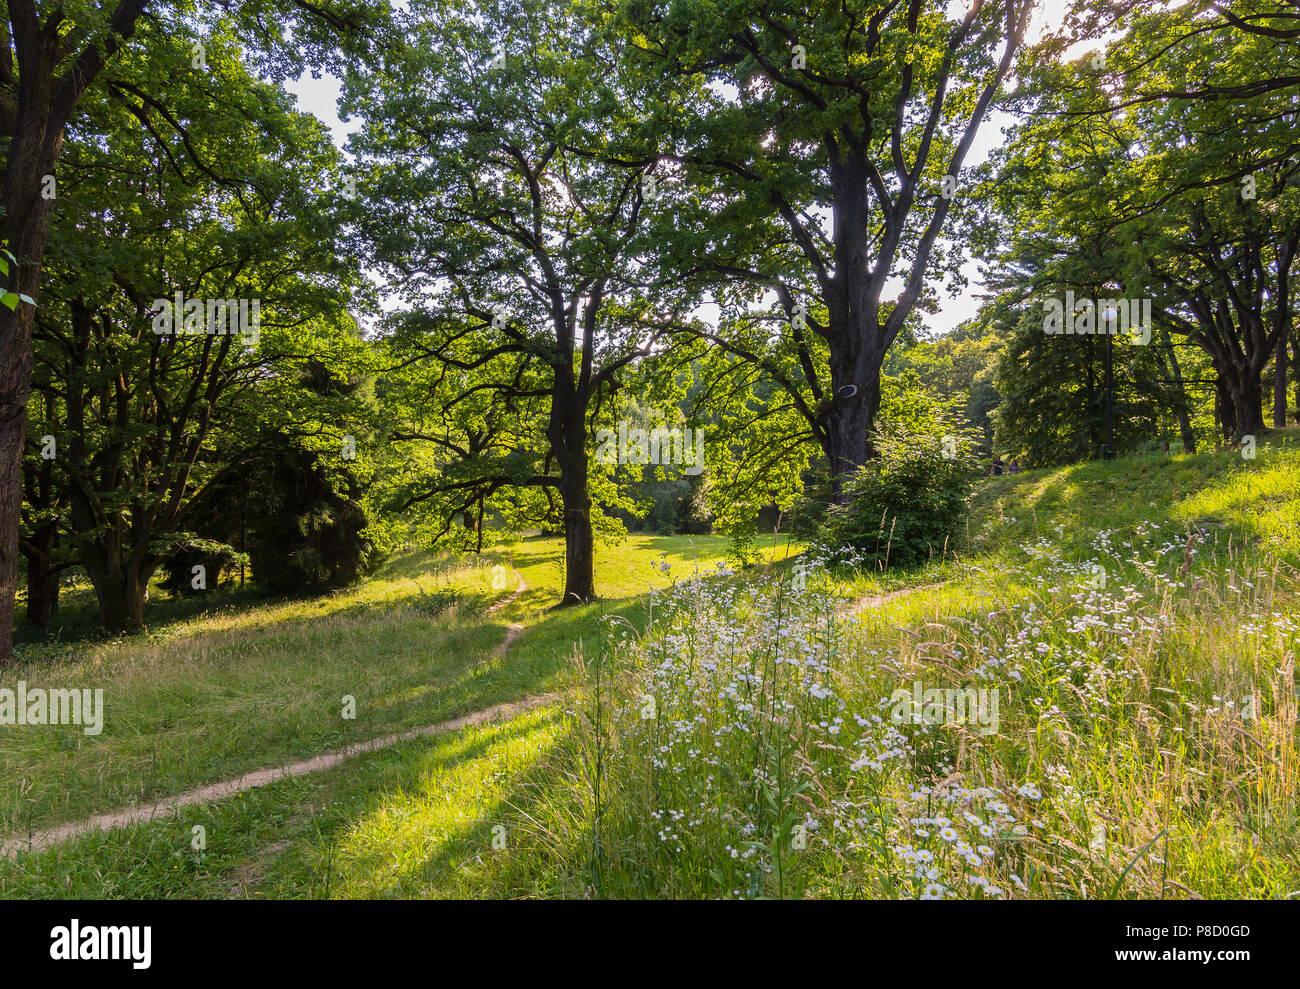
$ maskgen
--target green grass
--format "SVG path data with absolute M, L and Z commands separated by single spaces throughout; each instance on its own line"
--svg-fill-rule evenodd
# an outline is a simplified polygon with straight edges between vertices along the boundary
M 1273 437 L 1251 462 L 1230 451 L 1175 458 L 1139 457 L 984 479 L 975 496 L 967 543 L 956 556 L 912 571 L 864 574 L 817 568 L 805 592 L 792 591 L 785 566 L 689 583 L 727 557 L 725 539 L 636 537 L 598 556 L 599 604 L 553 612 L 560 582 L 560 542 L 535 539 L 476 563 L 408 553 L 360 588 L 326 598 L 184 613 L 145 639 L 51 648 L 5 678 L 107 688 L 106 732 L 91 740 L 70 729 L 5 733 L 0 763 L 6 781 L 1 828 L 8 836 L 546 690 L 564 690 L 565 701 L 499 723 L 405 744 L 158 821 L 0 862 L 0 896 L 518 897 L 917 896 L 937 882 L 949 895 L 1063 897 L 1285 897 L 1300 894 L 1300 756 L 1296 742 L 1297 566 L 1300 561 L 1300 444 L 1294 431 Z M 888 725 L 889 693 L 917 678 L 934 687 L 998 687 L 1001 728 L 989 736 L 967 725 Z M 943 813 L 970 844 L 988 842 L 978 868 L 965 863 L 931 825 L 921 838 L 908 818 Z M 492 617 L 491 566 L 511 562 L 530 588 Z M 438 587 L 457 589 L 456 609 L 431 618 L 421 606 Z M 505 655 L 495 654 L 511 621 L 526 629 Z M 357 721 L 338 718 L 344 692 L 358 697 Z M 931 856 L 932 880 L 903 849 Z M 798 655 L 824 664 L 802 671 L 783 660 Z M 195 825 L 205 828 L 206 849 L 190 847 Z M 977 837 L 966 812 L 994 831 Z
M 401 554 L 379 576 L 354 589 L 315 599 L 268 603 L 246 608 L 215 607 L 206 615 L 187 614 L 185 621 L 164 621 L 149 636 L 27 653 L 23 664 L 0 673 L 0 686 L 72 686 L 105 690 L 105 728 L 100 736 L 86 736 L 79 726 L 6 730 L 0 752 L 0 777 L 13 784 L 0 789 L 0 833 L 14 835 L 161 797 L 391 732 L 432 723 L 561 686 L 575 643 L 596 628 L 600 614 L 624 612 L 633 623 L 643 621 L 635 597 L 670 580 L 657 566 L 665 560 L 676 569 L 713 568 L 726 556 L 726 541 L 718 538 L 632 536 L 622 547 L 599 555 L 597 585 L 604 600 L 589 606 L 552 610 L 561 590 L 560 540 L 531 539 L 480 560 L 450 560 L 429 552 Z M 514 567 L 529 589 L 489 618 L 483 614 L 492 602 L 508 598 L 516 586 L 493 590 L 492 571 L 499 564 Z M 460 601 L 453 611 L 429 618 L 421 609 L 421 593 L 455 585 Z M 508 657 L 496 654 L 512 621 L 529 626 Z M 356 698 L 356 718 L 343 719 L 343 697 Z

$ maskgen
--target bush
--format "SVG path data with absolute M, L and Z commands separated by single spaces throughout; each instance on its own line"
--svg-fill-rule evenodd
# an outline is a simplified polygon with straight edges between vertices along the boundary
M 458 607 L 460 599 L 459 593 L 454 586 L 448 585 L 429 593 L 420 588 L 418 600 L 414 604 L 415 611 L 428 618 L 435 618 L 454 610 Z
M 347 471 L 328 472 L 313 453 L 295 449 L 280 449 L 270 464 L 260 518 L 251 527 L 249 552 L 256 581 L 267 590 L 278 593 L 332 589 L 352 584 L 374 570 L 383 557 L 366 534 L 368 520 Z
M 827 496 L 824 491 L 813 494 L 806 492 L 797 497 L 788 515 L 787 529 L 793 536 L 803 539 L 813 539 L 823 532 L 828 506 Z
M 230 546 L 215 540 L 193 537 L 183 539 L 175 545 L 167 558 L 160 566 L 161 587 L 174 597 L 200 595 L 214 589 L 236 572 L 242 563 L 247 563 L 247 557 Z M 194 587 L 194 566 L 203 566 L 205 587 L 199 588 Z
M 971 444 L 967 437 L 902 434 L 877 438 L 878 456 L 845 481 L 847 503 L 830 506 L 820 531 L 821 541 L 832 547 L 853 547 L 879 568 L 913 566 L 954 551 L 957 535 L 967 515 L 967 500 L 977 469 L 970 452 Z

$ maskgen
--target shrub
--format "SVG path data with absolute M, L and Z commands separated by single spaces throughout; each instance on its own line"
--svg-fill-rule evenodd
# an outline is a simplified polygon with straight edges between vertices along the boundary
M 455 586 L 448 585 L 439 588 L 430 593 L 420 588 L 418 600 L 414 604 L 415 611 L 428 618 L 435 618 L 454 610 L 458 607 L 460 599 L 459 592 Z
M 976 470 L 968 437 L 898 434 L 877 438 L 878 456 L 845 481 L 846 503 L 831 506 L 821 527 L 820 540 L 831 547 L 852 546 L 880 568 L 913 566 L 953 551 L 956 537 L 966 517 L 968 496 Z
M 248 562 L 248 558 L 233 547 L 215 540 L 189 536 L 177 543 L 168 557 L 160 566 L 161 587 L 174 597 L 199 595 L 216 588 L 243 564 Z M 198 564 L 204 568 L 205 587 L 199 588 L 194 587 L 194 568 Z
M 360 579 L 375 568 L 383 557 L 366 534 L 368 519 L 347 471 L 328 472 L 312 452 L 293 449 L 280 449 L 270 466 L 261 518 L 251 525 L 249 552 L 256 581 L 270 592 L 312 591 L 343 587 Z

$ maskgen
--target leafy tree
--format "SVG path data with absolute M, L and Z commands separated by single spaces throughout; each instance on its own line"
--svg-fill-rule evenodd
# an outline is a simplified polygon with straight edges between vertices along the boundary
M 130 47 L 143 22 L 155 24 L 157 36 L 190 37 L 200 18 L 191 3 L 152 4 L 147 0 L 121 0 L 105 6 L 80 0 L 40 3 L 36 0 L 5 0 L 5 18 L 0 21 L 0 139 L 4 155 L 0 196 L 0 242 L 6 242 L 17 259 L 9 278 L 12 293 L 32 300 L 31 304 L 0 306 L 0 664 L 10 662 L 19 547 L 25 412 L 31 388 L 33 320 L 49 233 L 53 186 L 67 128 L 82 101 L 118 57 Z M 322 63 L 331 44 L 359 33 L 375 20 L 375 10 L 360 0 L 320 0 L 310 3 L 251 0 L 236 7 L 242 36 L 258 39 L 267 47 L 260 68 L 279 79 L 309 62 Z M 201 47 L 190 60 L 202 60 Z M 148 93 L 136 94 L 148 102 Z
M 176 544 L 191 540 L 193 523 L 211 514 L 211 501 L 247 470 L 265 422 L 286 420 L 294 412 L 281 383 L 289 367 L 347 337 L 346 317 L 338 316 L 357 275 L 330 235 L 338 197 L 326 192 L 339 158 L 314 119 L 291 111 L 285 95 L 249 77 L 232 49 L 209 37 L 207 55 L 215 72 L 191 72 L 184 40 L 155 39 L 149 58 L 135 53 L 120 59 L 72 132 L 65 166 L 70 194 L 59 204 L 50 238 L 49 285 L 35 324 L 36 402 L 31 410 L 33 441 L 54 436 L 70 541 L 96 589 L 102 625 L 112 633 L 142 629 L 148 580 Z M 237 300 L 240 323 L 220 304 Z M 167 317 L 177 294 L 190 302 Z
M 789 0 L 629 0 L 616 23 L 660 110 L 640 152 L 624 151 L 628 159 L 672 164 L 698 200 L 683 208 L 664 262 L 672 272 L 722 308 L 723 318 L 704 338 L 777 381 L 827 459 L 833 491 L 841 497 L 840 478 L 871 457 L 870 431 L 882 401 L 880 374 L 885 355 L 926 299 L 926 279 L 958 261 L 938 240 L 960 188 L 963 162 L 1017 57 L 1033 4 L 1019 0 L 970 4 L 954 21 L 947 3 L 924 0 L 817 3 Z M 902 282 L 896 300 L 885 292 L 895 278 Z
M 254 489 L 260 509 L 252 523 L 248 549 L 256 581 L 268 589 L 280 593 L 318 590 L 346 586 L 372 570 L 383 558 L 366 534 L 368 519 L 360 500 L 360 486 L 348 470 L 331 469 L 312 454 L 281 444 L 266 460 L 269 469 L 262 472 Z
M 1295 287 L 1291 275 L 1298 243 L 1297 176 L 1300 172 L 1294 93 L 1268 86 L 1230 101 L 1184 95 L 1160 100 L 1148 98 L 1182 81 L 1235 79 L 1262 66 L 1285 75 L 1294 55 L 1250 32 L 1227 30 L 1217 19 L 1223 5 L 1190 4 L 1185 10 L 1128 14 L 1126 36 L 1092 58 L 1069 64 L 1044 63 L 1035 67 L 1032 85 L 1034 115 L 1020 128 L 1005 155 L 994 197 L 1013 226 L 1016 249 L 1039 274 L 1054 270 L 1061 284 L 1093 282 L 1115 288 L 1106 295 L 1153 298 L 1155 320 L 1164 332 L 1200 347 L 1214 367 L 1221 434 L 1232 440 L 1263 429 L 1261 374 L 1272 359 L 1283 381 L 1280 419 L 1285 420 L 1285 361 L 1288 338 L 1294 333 Z M 1172 347 L 1159 353 L 1174 380 L 1181 374 Z M 1187 31 L 1189 11 L 1200 29 Z
M 641 169 L 603 163 L 597 153 L 607 133 L 633 126 L 633 109 L 605 52 L 570 6 L 534 0 L 468 4 L 451 14 L 439 3 L 415 2 L 397 27 L 404 40 L 388 65 L 353 72 L 346 85 L 346 107 L 366 122 L 351 146 L 367 169 L 363 224 L 378 260 L 412 308 L 396 320 L 391 341 L 395 360 L 426 377 L 426 400 L 405 402 L 394 439 L 433 447 L 423 478 L 412 471 L 402 505 L 432 507 L 441 519 L 440 534 L 457 532 L 455 519 L 497 508 L 510 526 L 554 516 L 556 495 L 565 538 L 565 603 L 592 599 L 594 534 L 606 520 L 598 503 L 618 500 L 591 448 L 597 420 L 608 408 L 625 368 L 651 353 L 674 322 L 670 305 L 653 311 L 647 293 L 664 303 L 642 270 L 648 229 L 671 221 L 665 203 L 655 203 Z

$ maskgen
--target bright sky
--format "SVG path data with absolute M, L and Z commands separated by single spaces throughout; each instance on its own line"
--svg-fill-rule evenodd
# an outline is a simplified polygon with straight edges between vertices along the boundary
M 330 128 L 336 144 L 342 149 L 348 136 L 358 128 L 356 120 L 345 124 L 338 116 L 337 103 L 340 92 L 340 80 L 327 74 L 316 80 L 308 73 L 286 87 L 297 96 L 300 109 L 312 113 Z M 940 313 L 926 318 L 926 325 L 933 331 L 948 333 L 964 320 L 973 317 L 980 306 L 983 287 L 978 271 L 979 259 L 971 257 L 961 269 L 968 282 L 967 287 L 956 297 L 949 295 L 945 286 L 939 293 Z M 966 162 L 967 167 L 978 165 L 987 159 L 990 152 L 1001 144 L 1003 130 L 1014 121 L 1008 114 L 994 113 L 987 118 L 976 137 Z M 1027 39 L 1031 43 L 1038 41 L 1044 26 L 1061 24 L 1071 0 L 1039 0 Z M 964 9 L 964 5 L 954 1 L 953 7 L 958 10 Z M 1082 52 L 1070 51 L 1067 56 L 1073 58 Z M 1082 45 L 1081 50 L 1095 46 Z

